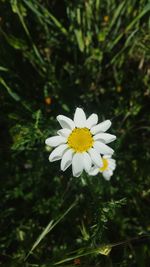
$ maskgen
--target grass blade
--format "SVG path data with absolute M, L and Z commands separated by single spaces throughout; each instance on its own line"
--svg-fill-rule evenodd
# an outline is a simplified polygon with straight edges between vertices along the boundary
M 56 221 L 52 220 L 51 220 L 42 232 L 34 243 L 31 249 L 27 255 L 24 260 L 26 260 L 29 256 L 35 249 L 48 233 L 62 220 L 70 211 L 71 210 L 76 206 L 77 202 L 77 200 L 75 200 L 70 206 Z
M 14 93 L 10 87 L 6 84 L 5 80 L 1 77 L 0 78 L 0 84 L 4 85 L 3 86 L 4 88 L 5 86 L 5 88 L 11 97 L 16 101 L 20 101 L 21 100 L 18 94 Z
M 0 66 L 0 71 L 6 72 L 10 71 L 8 69 L 2 66 Z
M 114 47 L 121 39 L 124 35 L 125 34 L 129 32 L 129 30 L 131 30 L 134 25 L 148 12 L 150 11 L 150 3 L 148 4 L 147 4 L 141 13 L 134 19 L 132 21 L 125 29 L 122 33 L 117 36 L 117 37 L 112 43 L 109 48 L 110 50 L 114 48 Z
M 37 8 L 35 8 L 34 4 L 26 0 L 24 0 L 24 2 L 28 7 L 31 10 L 38 16 L 42 17 L 49 25 L 50 23 L 49 19 L 53 22 L 56 27 L 65 35 L 67 35 L 67 31 L 64 26 L 59 22 L 61 21 L 58 21 L 56 17 L 51 13 L 43 6 L 36 2 L 36 6 L 37 6 L 41 9 L 42 13 L 37 10 Z

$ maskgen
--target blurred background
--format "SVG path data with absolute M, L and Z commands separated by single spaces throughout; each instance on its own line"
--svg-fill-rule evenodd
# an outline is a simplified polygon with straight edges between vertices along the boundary
M 0 0 L 0 135 L 0 169 L 1 175 L 0 186 L 1 204 L 0 225 L 1 236 L 0 253 L 0 265 L 5 266 L 45 267 L 56 266 L 65 266 L 148 267 L 150 260 L 150 152 L 149 125 L 150 119 L 149 108 L 150 90 L 150 1 L 142 0 L 75 0 L 71 1 L 67 0 Z M 112 119 L 111 133 L 117 135 L 117 140 L 113 145 L 117 167 L 110 182 L 105 181 L 102 176 L 90 177 L 84 174 L 80 179 L 72 177 L 71 168 L 64 173 L 60 171 L 59 162 L 49 163 L 48 158 L 50 151 L 45 145 L 45 139 L 54 134 L 60 128 L 55 118 L 59 113 L 72 118 L 76 107 L 82 107 L 88 116 L 92 113 L 97 113 L 100 121 L 107 119 Z

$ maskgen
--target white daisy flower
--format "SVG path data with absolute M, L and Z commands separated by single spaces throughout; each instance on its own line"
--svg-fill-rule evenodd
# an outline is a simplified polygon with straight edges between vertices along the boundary
M 73 176 L 77 177 L 81 175 L 82 171 L 84 170 L 89 174 L 92 164 L 102 167 L 103 163 L 101 156 L 101 154 L 107 154 L 112 155 L 114 151 L 110 148 L 107 144 L 115 140 L 116 136 L 106 133 L 105 132 L 109 129 L 111 125 L 111 121 L 109 120 L 104 121 L 98 124 L 98 118 L 97 114 L 91 114 L 86 120 L 86 116 L 82 108 L 76 108 L 73 120 L 65 116 L 61 115 L 57 116 L 57 120 L 58 120 L 62 128 L 56 133 L 59 135 L 46 139 L 45 144 L 52 147 L 56 147 L 52 152 L 49 157 L 50 162 L 61 160 L 61 170 L 64 171 L 72 164 L 72 168 Z
M 98 174 L 99 172 L 102 173 L 102 174 L 106 181 L 107 180 L 108 180 L 108 182 L 113 174 L 114 169 L 115 171 L 116 165 L 116 161 L 110 157 L 112 156 L 110 155 L 104 155 L 102 158 L 103 164 L 102 168 L 101 166 L 97 167 L 98 166 L 93 166 L 90 171 L 89 174 L 94 176 Z

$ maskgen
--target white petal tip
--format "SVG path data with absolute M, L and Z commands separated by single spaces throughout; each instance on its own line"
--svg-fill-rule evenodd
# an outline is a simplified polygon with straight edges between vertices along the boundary
M 109 155 L 113 155 L 114 154 L 114 150 L 112 149 L 111 148 L 110 153 Z
M 81 108 L 76 108 L 74 116 L 74 120 L 75 126 L 81 128 L 86 126 L 86 117 L 83 109 Z
M 58 115 L 56 118 L 58 121 L 61 117 L 61 115 Z
M 78 177 L 82 174 L 80 173 L 73 173 L 74 178 L 75 177 Z
M 45 141 L 45 144 L 49 146 L 49 143 L 47 138 Z
M 48 159 L 50 163 L 51 161 L 52 163 L 51 157 L 50 159 L 50 155 Z

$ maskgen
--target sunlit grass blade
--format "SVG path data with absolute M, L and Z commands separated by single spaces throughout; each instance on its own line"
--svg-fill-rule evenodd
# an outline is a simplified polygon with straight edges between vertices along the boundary
M 11 47 L 12 47 L 17 50 L 21 50 L 23 51 L 27 49 L 28 47 L 26 43 L 23 39 L 19 38 L 14 37 L 16 36 L 6 34 L 6 32 L 4 32 L 1 28 L 0 30 L 1 34 L 3 35 L 5 39 Z
M 75 251 L 74 250 L 74 255 L 71 255 L 62 260 L 61 260 L 57 262 L 53 264 L 55 265 L 59 265 L 70 261 L 78 258 L 93 254 L 99 254 L 107 256 L 110 253 L 112 246 L 108 244 L 109 245 L 103 245 L 97 248 L 91 249 L 85 248 Z
M 133 40 L 134 37 L 138 31 L 138 29 L 137 29 L 132 32 L 131 33 L 128 37 L 122 49 L 117 53 L 115 55 L 111 60 L 110 63 L 113 64 L 116 60 L 125 50 L 130 44 Z
M 13 91 L 7 84 L 3 78 L 1 76 L 0 78 L 0 84 L 3 85 L 3 86 L 7 91 L 10 96 L 16 101 L 20 101 L 21 100 L 19 96 L 19 95 L 14 92 Z
M 84 50 L 85 45 L 84 44 L 82 31 L 79 29 L 80 30 L 75 29 L 74 33 L 75 31 L 75 34 L 79 48 L 82 53 Z
M 35 249 L 48 233 L 63 219 L 76 205 L 77 204 L 77 200 L 75 200 L 70 206 L 59 218 L 54 221 L 55 220 L 51 220 L 42 232 L 34 243 L 31 249 L 27 255 L 24 260 L 26 260 L 29 256 Z
M 125 2 L 124 1 L 120 3 L 115 12 L 112 18 L 111 22 L 109 26 L 108 32 L 108 34 L 116 22 L 117 19 L 119 18 L 122 11 L 125 5 Z
M 33 112 L 30 107 L 26 102 L 26 101 L 23 100 L 18 94 L 13 91 L 14 90 L 10 88 L 6 82 L 1 76 L 0 79 L 0 84 L 6 89 L 8 93 L 14 100 L 19 102 L 24 108 L 30 112 Z
M 12 0 L 11 3 L 12 8 L 13 12 L 17 14 L 21 23 L 26 34 L 31 43 L 36 56 L 37 56 L 38 59 L 41 64 L 44 65 L 44 62 L 41 56 L 39 51 L 38 50 L 38 49 L 33 41 L 27 26 L 24 19 L 25 8 L 24 7 L 21 3 L 16 0 Z
M 7 72 L 10 70 L 2 66 L 0 66 L 0 71 Z
M 108 256 L 112 249 L 114 247 L 127 244 L 133 241 L 138 241 L 143 238 L 149 238 L 149 235 L 142 235 L 144 236 L 132 238 L 128 240 L 123 241 L 110 244 L 105 244 L 98 246 L 100 247 L 92 248 L 81 248 L 77 250 L 73 251 L 70 253 L 68 255 L 65 259 L 59 261 L 54 263 L 54 265 L 59 265 L 70 261 L 78 258 L 86 256 L 92 254 L 100 254 L 106 256 Z

